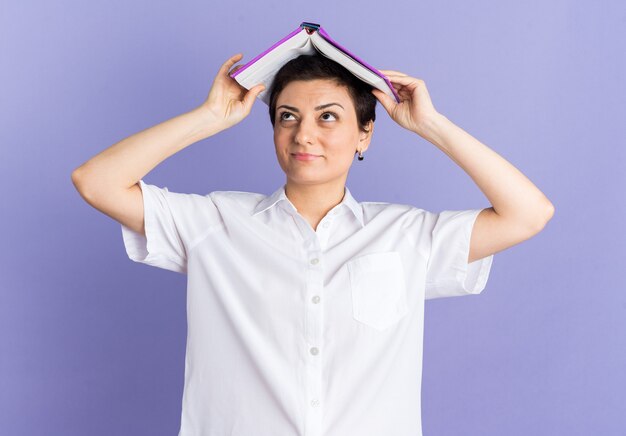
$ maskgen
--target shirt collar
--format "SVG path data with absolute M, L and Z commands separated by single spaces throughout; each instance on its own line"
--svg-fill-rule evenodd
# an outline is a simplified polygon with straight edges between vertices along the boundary
M 274 206 L 282 203 L 294 212 L 297 211 L 295 207 L 288 198 L 285 193 L 285 186 L 284 184 L 276 190 L 276 191 L 259 202 L 252 212 L 252 217 Z M 348 208 L 354 215 L 362 228 L 364 225 L 362 208 L 359 203 L 352 196 L 347 186 L 344 186 L 344 197 L 340 203 L 333 208 L 333 213 L 340 210 L 344 206 Z

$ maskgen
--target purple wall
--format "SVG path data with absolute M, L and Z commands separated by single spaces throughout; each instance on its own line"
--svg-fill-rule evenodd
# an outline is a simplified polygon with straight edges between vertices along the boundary
M 245 62 L 305 21 L 320 22 L 334 38 L 377 68 L 398 70 L 425 80 L 436 108 L 520 169 L 550 198 L 557 213 L 540 235 L 496 255 L 490 278 L 483 295 L 429 301 L 426 306 L 423 414 L 425 436 L 447 435 L 484 436 L 623 435 L 625 426 L 623 393 L 626 386 L 626 287 L 621 275 L 626 268 L 626 207 L 625 46 L 626 8 L 621 1 L 478 2 L 396 2 L 392 5 L 356 0 L 326 8 L 287 2 L 239 1 L 230 8 L 214 2 L 84 1 L 13 1 L 0 5 L 0 184 L 4 188 L 0 261 L 0 434 L 15 435 L 175 435 L 179 426 L 186 336 L 185 276 L 134 263 L 126 257 L 119 224 L 84 203 L 70 181 L 71 171 L 94 155 L 123 138 L 198 106 L 206 97 L 217 69 L 229 56 L 243 51 Z M 405 203 L 433 211 L 485 207 L 490 203 L 461 168 L 430 143 L 396 125 L 379 104 L 375 135 L 365 160 L 354 163 L 347 183 L 356 199 Z M 214 190 L 243 190 L 270 194 L 285 178 L 276 161 L 267 107 L 257 100 L 250 116 L 237 126 L 190 147 L 160 164 L 144 180 L 180 192 L 207 193 Z M 257 17 L 273 15 L 261 25 Z

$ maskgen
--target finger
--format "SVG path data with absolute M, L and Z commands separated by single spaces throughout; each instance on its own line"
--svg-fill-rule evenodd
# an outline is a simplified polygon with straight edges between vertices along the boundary
M 389 77 L 396 77 L 400 78 L 401 77 L 407 78 L 413 77 L 405 74 L 390 73 L 386 75 Z M 419 79 L 415 77 L 412 78 L 420 80 Z
M 255 86 L 248 91 L 244 97 L 243 101 L 244 107 L 246 108 L 246 112 L 250 110 L 254 102 L 260 93 L 264 90 L 265 90 L 265 86 L 264 84 L 260 84 Z
M 229 75 L 232 75 L 233 74 L 243 67 L 243 65 L 238 65 L 234 67 L 229 73 Z
M 220 74 L 226 74 L 232 66 L 233 65 L 237 62 L 243 57 L 243 53 L 238 53 L 229 58 L 221 67 L 219 71 Z
M 417 85 L 421 82 L 422 83 L 424 82 L 420 79 L 415 78 L 410 76 L 397 76 L 393 75 L 388 77 L 392 83 L 396 83 L 402 85 Z
M 407 74 L 398 71 L 390 70 L 378 70 L 380 71 L 387 75 L 387 73 L 395 75 L 407 76 Z
M 375 88 L 371 91 L 377 98 L 388 113 L 390 114 L 392 113 L 394 108 L 397 103 L 393 100 L 385 93 Z

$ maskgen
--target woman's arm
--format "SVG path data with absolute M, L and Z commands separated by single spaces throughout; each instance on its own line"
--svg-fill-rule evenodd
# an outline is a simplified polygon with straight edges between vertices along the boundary
M 492 204 L 491 208 L 484 209 L 478 216 L 472 232 L 468 262 L 482 258 L 517 244 L 537 234 L 554 215 L 554 207 L 545 195 L 526 177 L 516 168 L 493 150 L 480 142 L 434 109 L 424 82 L 401 73 L 389 70 L 381 70 L 390 80 L 402 99 L 399 105 L 385 94 L 375 89 L 374 94 L 394 120 L 403 127 L 413 131 L 436 146 L 447 155 L 469 175 Z
M 72 172 L 72 179 L 76 187 L 81 193 L 100 194 L 106 195 L 110 191 L 126 189 L 135 184 L 160 163 L 169 157 L 190 145 L 215 134 L 222 130 L 221 126 L 199 107 L 132 135 L 111 146 L 93 157 Z
M 72 182 L 83 198 L 95 208 L 134 230 L 143 233 L 144 216 L 142 194 L 138 181 L 165 159 L 194 143 L 209 137 L 238 123 L 248 115 L 257 96 L 265 87 L 259 84 L 248 91 L 229 76 L 229 69 L 241 58 L 241 54 L 237 54 L 226 61 L 220 68 L 207 98 L 199 107 L 128 137 L 99 153 L 73 171 Z M 241 67 L 237 66 L 233 71 Z
M 435 145 L 461 167 L 473 180 L 491 203 L 493 207 L 484 210 L 479 214 L 473 229 L 468 262 L 482 258 L 528 239 L 541 231 L 554 214 L 554 207 L 545 195 L 521 172 L 504 158 L 440 114 L 425 126 L 424 138 Z

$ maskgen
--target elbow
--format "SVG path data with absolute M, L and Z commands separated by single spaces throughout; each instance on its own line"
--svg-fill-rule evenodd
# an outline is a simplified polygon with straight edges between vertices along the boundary
M 76 189 L 80 191 L 80 187 L 82 182 L 82 166 L 73 170 L 71 174 L 71 179 L 72 183 Z
M 554 216 L 555 208 L 553 204 L 549 200 L 543 208 L 541 213 L 538 218 L 534 222 L 534 223 L 531 227 L 531 235 L 535 235 L 544 229 L 547 224 L 552 218 Z
M 544 216 L 543 223 L 541 227 L 542 228 L 551 220 L 554 215 L 555 209 L 554 205 L 548 200 L 547 199 L 547 203 L 544 207 Z
M 79 182 L 79 172 L 80 168 L 76 168 L 71 174 L 71 180 L 74 186 L 77 187 Z
M 71 174 L 71 181 L 75 188 L 78 192 L 83 198 L 87 199 L 87 191 L 93 189 L 89 188 L 92 186 L 91 179 L 84 166 L 80 166 L 74 170 Z
M 550 202 L 548 202 L 546 219 L 546 223 L 553 217 L 555 210 L 555 209 L 554 205 Z

